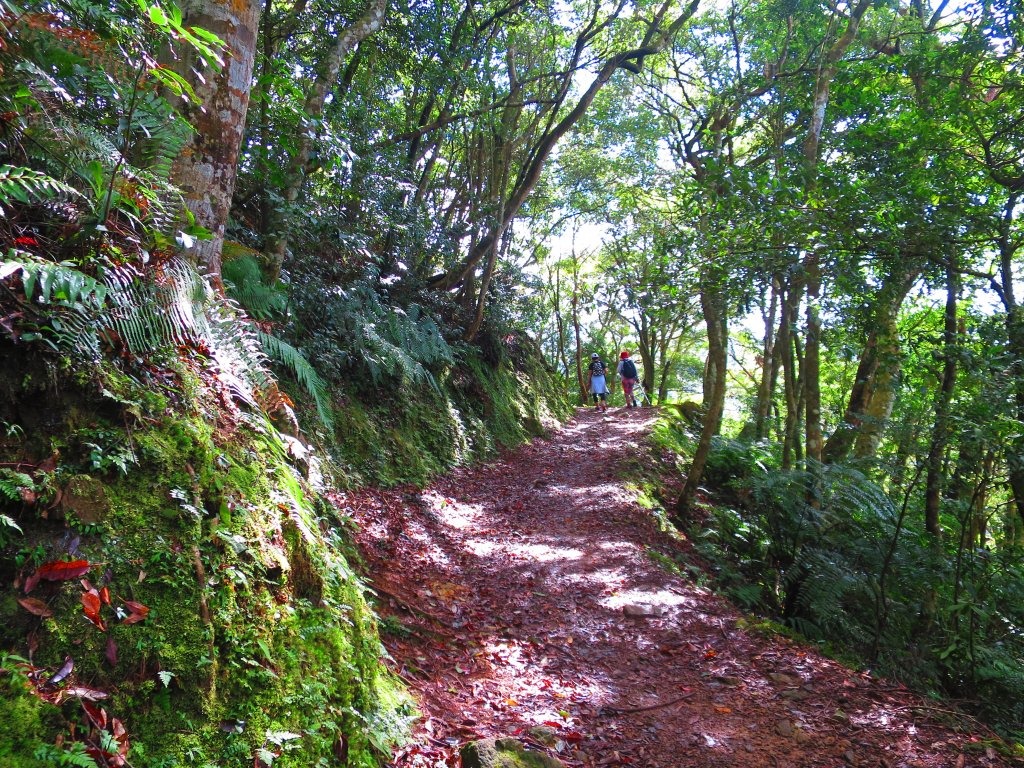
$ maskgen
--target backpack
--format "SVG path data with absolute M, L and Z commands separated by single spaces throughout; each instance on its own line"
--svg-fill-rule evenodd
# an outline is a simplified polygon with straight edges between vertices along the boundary
M 638 374 L 637 369 L 633 361 L 627 358 L 622 363 L 621 377 L 625 379 L 638 379 Z

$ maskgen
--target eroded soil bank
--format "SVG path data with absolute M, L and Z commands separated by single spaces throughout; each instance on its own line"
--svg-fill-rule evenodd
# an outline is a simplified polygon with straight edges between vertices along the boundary
M 477 738 L 513 734 L 573 766 L 717 767 L 857 766 L 923 768 L 1006 765 L 981 726 L 943 705 L 850 670 L 784 638 L 746 629 L 752 624 L 724 600 L 657 562 L 687 545 L 662 532 L 623 483 L 654 418 L 648 410 L 613 409 L 605 414 L 582 410 L 555 434 L 506 454 L 492 463 L 456 472 L 424 490 L 366 491 L 334 498 L 361 526 L 359 537 L 385 614 L 386 640 L 396 670 L 417 693 L 424 716 L 411 743 L 394 757 L 393 766 L 458 766 L 458 745 Z

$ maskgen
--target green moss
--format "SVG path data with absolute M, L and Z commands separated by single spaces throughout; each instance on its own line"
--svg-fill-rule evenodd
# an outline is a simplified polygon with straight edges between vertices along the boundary
M 222 427 L 202 409 L 205 396 L 195 375 L 180 369 L 184 402 L 175 409 L 115 371 L 86 376 L 58 391 L 46 429 L 38 455 L 60 454 L 53 487 L 103 487 L 102 522 L 85 524 L 72 509 L 67 518 L 25 519 L 25 538 L 0 552 L 0 568 L 9 586 L 18 574 L 17 550 L 24 547 L 36 564 L 66 556 L 70 538 L 78 539 L 75 556 L 96 564 L 85 578 L 110 590 L 113 605 L 101 607 L 105 631 L 86 620 L 81 607 L 82 586 L 75 580 L 41 584 L 35 593 L 54 613 L 43 620 L 22 610 L 11 587 L 0 590 L 0 650 L 26 655 L 31 633 L 37 666 L 54 671 L 68 654 L 75 660 L 74 679 L 111 694 L 101 705 L 126 724 L 134 768 L 251 766 L 259 749 L 271 751 L 277 768 L 333 765 L 343 749 L 349 766 L 375 766 L 406 727 L 414 709 L 395 678 L 384 668 L 376 621 L 350 563 L 354 548 L 344 535 L 345 525 L 308 487 L 270 424 L 249 417 Z M 494 369 L 469 349 L 462 364 L 441 379 L 440 390 L 397 391 L 368 406 L 350 399 L 337 414 L 334 451 L 343 482 L 422 483 L 451 467 L 488 457 L 537 433 L 566 411 L 542 370 L 524 373 L 506 362 Z M 34 752 L 52 747 L 79 714 L 76 701 L 57 707 L 42 702 L 22 687 L 0 700 L 0 717 L 17 728 L 0 729 L 0 765 L 35 765 Z M 127 600 L 149 608 L 145 621 L 125 623 Z M 44 396 L 32 381 L 31 398 Z
M 26 692 L 26 680 L 14 670 L 13 664 L 4 664 L 0 670 L 0 721 L 5 724 L 0 730 L 0 764 L 8 768 L 36 768 L 39 764 L 34 757 L 36 750 L 47 743 L 48 724 L 47 709 L 53 709 Z
M 541 362 L 527 357 L 528 366 L 517 370 L 508 359 L 496 367 L 489 366 L 475 349 L 469 347 L 461 352 L 461 361 L 440 380 L 439 389 L 424 387 L 406 390 L 382 391 L 378 402 L 369 407 L 351 398 L 335 413 L 336 439 L 331 449 L 347 483 L 370 483 L 387 486 L 404 483 L 423 484 L 438 474 L 457 466 L 492 457 L 500 449 L 510 448 L 544 432 L 547 426 L 568 414 L 571 409 L 554 376 L 543 369 Z
M 106 633 L 83 619 L 78 582 L 49 583 L 38 588 L 55 615 L 41 622 L 20 611 L 11 591 L 0 596 L 0 618 L 16 627 L 4 636 L 12 650 L 23 651 L 28 621 L 37 625 L 37 665 L 56 670 L 66 654 L 74 657 L 76 678 L 113 695 L 103 705 L 127 725 L 135 768 L 203 765 L 250 766 L 258 749 L 280 752 L 276 767 L 327 765 L 344 743 L 352 766 L 375 766 L 389 739 L 397 738 L 412 708 L 381 663 L 382 649 L 360 586 L 334 538 L 324 536 L 302 483 L 273 432 L 248 429 L 235 431 L 230 442 L 217 443 L 211 426 L 200 419 L 176 416 L 132 435 L 139 463 L 126 474 L 106 474 L 104 525 L 100 534 L 81 536 L 79 556 L 100 564 L 86 575 L 96 585 L 109 583 L 114 606 L 102 608 Z M 26 721 L 24 743 L 8 739 L 3 748 L 32 764 L 29 749 L 54 741 L 66 728 L 59 710 L 26 695 L 5 704 L 9 718 L 23 719 L 49 708 L 55 713 L 51 721 Z M 118 620 L 113 610 L 131 600 L 149 607 L 147 620 L 130 625 Z M 106 649 L 111 638 L 117 650 L 117 666 L 110 663 Z

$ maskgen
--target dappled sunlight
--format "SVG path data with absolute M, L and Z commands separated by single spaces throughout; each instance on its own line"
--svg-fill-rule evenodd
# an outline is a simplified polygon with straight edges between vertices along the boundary
M 622 470 L 615 441 L 631 434 L 632 424 L 612 424 L 589 416 L 548 443 L 531 446 L 442 481 L 427 491 L 404 495 L 404 507 L 391 511 L 399 522 L 373 528 L 404 551 L 400 560 L 388 549 L 388 563 L 404 606 L 396 616 L 415 628 L 410 635 L 387 640 L 397 671 L 417 689 L 428 717 L 430 743 L 450 749 L 444 762 L 396 762 L 403 768 L 456 766 L 458 745 L 479 737 L 513 735 L 539 748 L 544 744 L 571 768 L 637 767 L 650 768 L 755 768 L 860 764 L 873 755 L 891 755 L 890 767 L 937 768 L 951 763 L 920 761 L 935 737 L 914 723 L 913 712 L 896 701 L 888 708 L 859 690 L 872 684 L 792 642 L 745 631 L 737 614 L 722 599 L 676 572 L 661 568 L 652 553 L 686 545 L 664 533 L 617 480 Z

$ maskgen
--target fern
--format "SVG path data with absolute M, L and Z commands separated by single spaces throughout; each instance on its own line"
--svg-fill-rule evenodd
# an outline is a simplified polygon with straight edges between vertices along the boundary
M 41 745 L 36 751 L 33 756 L 35 760 L 39 761 L 40 766 L 55 766 L 59 768 L 98 768 L 97 764 L 93 758 L 87 754 L 85 745 L 79 742 L 72 742 L 65 748 L 49 745 Z
M 77 190 L 67 184 L 44 173 L 27 168 L 0 164 L 0 198 L 9 206 L 11 200 L 25 204 L 60 200 L 80 196 Z M 4 210 L 0 205 L 0 213 Z
M 34 485 L 32 478 L 26 474 L 14 471 L 8 468 L 0 468 L 0 500 L 5 499 L 9 501 L 19 501 L 21 497 L 21 493 L 22 489 L 31 489 Z
M 328 385 L 299 350 L 277 337 L 260 331 L 258 337 L 266 353 L 270 359 L 288 369 L 295 377 L 298 382 L 313 398 L 320 421 L 331 430 L 333 424 L 330 406 L 330 398 Z
M 287 304 L 287 295 L 275 286 L 269 286 L 264 282 L 261 270 L 256 258 L 250 255 L 223 261 L 222 276 L 226 292 L 242 306 L 250 316 L 262 320 L 270 320 L 283 314 Z
M 415 305 L 404 308 L 386 303 L 368 282 L 360 281 L 345 290 L 301 292 L 305 301 L 297 305 L 297 315 L 304 328 L 310 329 L 301 349 L 332 377 L 340 380 L 354 375 L 375 385 L 393 381 L 397 386 L 424 384 L 437 388 L 430 368 L 452 363 L 452 351 L 432 317 Z
M 22 260 L 0 263 L 0 280 L 21 272 L 26 304 L 51 311 L 48 323 L 40 326 L 40 332 L 54 346 L 93 360 L 100 356 L 104 345 L 141 360 L 150 360 L 159 355 L 174 355 L 179 347 L 203 349 L 215 366 L 219 380 L 239 399 L 254 409 L 260 409 L 257 393 L 273 390 L 276 381 L 268 368 L 271 356 L 291 371 L 302 386 L 313 396 L 319 416 L 330 425 L 330 410 L 326 384 L 299 351 L 282 340 L 258 332 L 235 302 L 216 295 L 195 268 L 183 260 L 173 259 L 159 269 L 146 274 L 127 266 L 108 265 L 96 280 L 68 264 L 56 264 L 26 257 Z

